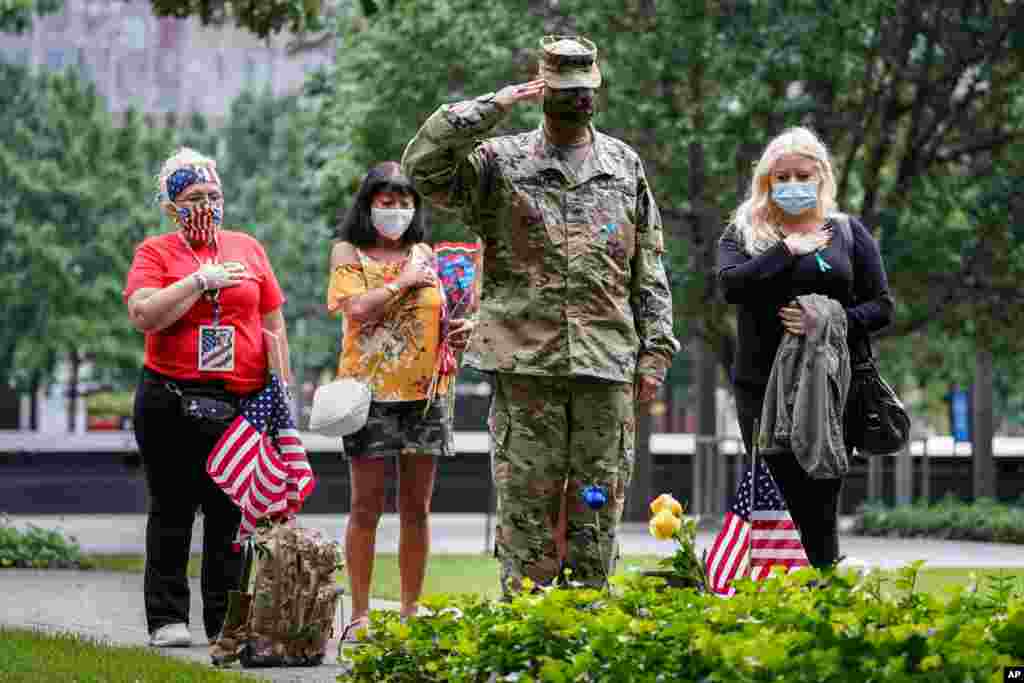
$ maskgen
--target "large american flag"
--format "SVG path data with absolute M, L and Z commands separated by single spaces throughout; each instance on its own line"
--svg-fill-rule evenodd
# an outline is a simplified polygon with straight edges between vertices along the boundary
M 291 416 L 280 380 L 272 374 L 268 385 L 260 392 L 243 403 L 239 414 L 222 436 L 208 456 L 207 471 L 214 481 L 242 510 L 242 520 L 236 541 L 239 545 L 254 532 L 258 521 L 265 517 L 286 518 L 296 514 L 316 484 L 303 444 Z
M 800 539 L 799 533 L 788 511 L 784 500 L 763 459 L 757 458 L 752 472 L 748 466 L 730 508 L 725 517 L 723 527 L 716 538 L 706 560 L 706 570 L 711 590 L 721 595 L 732 595 L 731 581 L 748 576 L 757 581 L 768 576 L 773 566 L 780 565 L 790 570 L 809 565 L 808 560 Z

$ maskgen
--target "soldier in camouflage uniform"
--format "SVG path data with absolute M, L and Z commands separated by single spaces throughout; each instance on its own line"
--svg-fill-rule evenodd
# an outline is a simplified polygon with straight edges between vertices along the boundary
M 479 320 L 465 362 L 495 375 L 491 412 L 492 468 L 498 496 L 497 553 L 502 565 L 501 582 L 505 593 L 519 589 L 524 576 L 539 584 L 550 583 L 560 571 L 553 529 L 568 482 L 567 563 L 574 580 L 600 586 L 613 565 L 616 528 L 622 513 L 634 457 L 634 399 L 652 400 L 678 347 L 672 331 L 671 296 L 662 262 L 663 242 L 660 217 L 637 154 L 625 143 L 596 131 L 591 123 L 595 90 L 601 83 L 596 46 L 585 38 L 549 36 L 542 39 L 541 78 L 468 101 L 442 107 L 431 116 L 405 150 L 403 168 L 421 193 L 441 208 L 454 211 L 484 239 L 486 263 Z M 485 139 L 515 104 L 543 100 L 544 124 L 529 133 Z M 591 483 L 603 487 L 611 502 L 598 512 L 600 537 L 595 533 L 595 514 L 581 503 L 579 491 Z

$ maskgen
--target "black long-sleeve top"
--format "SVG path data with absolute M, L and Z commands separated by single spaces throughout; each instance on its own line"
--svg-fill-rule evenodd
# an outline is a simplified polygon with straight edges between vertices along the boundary
M 813 293 L 827 296 L 840 302 L 846 309 L 848 321 L 848 344 L 853 362 L 870 354 L 869 335 L 887 326 L 891 320 L 894 306 L 877 243 L 860 221 L 850 216 L 851 243 L 835 219 L 829 219 L 834 234 L 828 246 L 819 253 L 832 269 L 823 270 L 814 254 L 794 256 L 781 241 L 759 255 L 752 257 L 744 251 L 736 225 L 728 225 L 718 243 L 718 278 L 727 302 L 738 305 L 738 334 L 733 381 L 747 385 L 766 385 L 784 330 L 778 313 L 779 309 L 799 296 Z

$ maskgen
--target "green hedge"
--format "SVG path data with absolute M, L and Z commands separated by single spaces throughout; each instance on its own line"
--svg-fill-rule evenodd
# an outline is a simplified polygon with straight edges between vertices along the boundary
M 1024 585 L 995 577 L 982 591 L 959 589 L 946 601 L 913 591 L 920 563 L 901 572 L 895 597 L 888 597 L 879 573 L 862 578 L 852 572 L 824 577 L 810 568 L 758 584 L 740 581 L 736 596 L 726 599 L 685 589 L 658 589 L 659 579 L 616 577 L 614 594 L 588 589 L 548 589 L 535 594 L 522 594 L 507 602 L 491 602 L 475 596 L 435 596 L 424 601 L 428 614 L 402 623 L 393 613 L 373 612 L 370 642 L 351 651 L 352 669 L 338 680 L 352 683 L 460 681 L 486 683 L 501 681 L 566 683 L 578 681 L 626 683 L 682 681 L 853 683 L 920 681 L 1001 681 L 1003 666 L 1024 663 Z
M 0 568 L 83 568 L 83 562 L 78 544 L 72 539 L 67 539 L 60 531 L 43 529 L 29 524 L 24 530 L 20 530 L 11 525 L 4 517 L 0 516 Z
M 1004 504 L 984 497 L 972 503 L 965 503 L 954 497 L 949 496 L 931 505 L 924 502 L 892 507 L 881 504 L 864 504 L 857 516 L 853 531 L 865 535 L 900 537 L 923 537 L 943 539 L 968 540 L 1024 544 L 1024 506 Z

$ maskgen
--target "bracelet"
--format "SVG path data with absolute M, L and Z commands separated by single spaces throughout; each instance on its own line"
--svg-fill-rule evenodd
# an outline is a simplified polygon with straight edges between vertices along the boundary
M 208 290 L 208 283 L 204 275 L 198 272 L 194 272 L 193 275 L 198 285 L 200 294 Z

